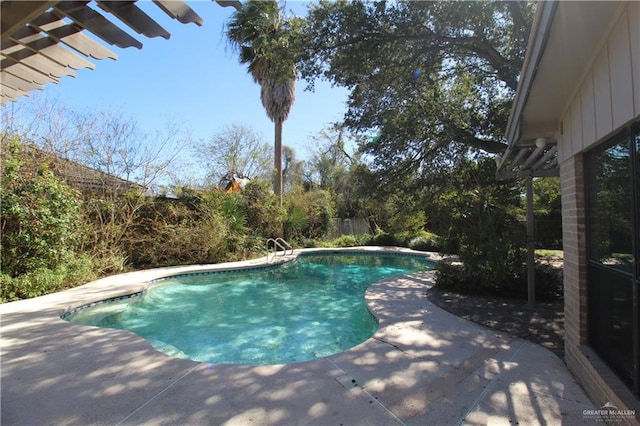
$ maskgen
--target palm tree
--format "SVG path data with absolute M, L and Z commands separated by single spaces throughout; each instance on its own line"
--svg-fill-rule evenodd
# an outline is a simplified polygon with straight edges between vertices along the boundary
M 282 205 L 282 125 L 287 118 L 295 99 L 296 68 L 294 59 L 289 55 L 289 43 L 287 29 L 287 22 L 281 14 L 277 1 L 249 0 L 240 10 L 236 11 L 227 26 L 227 36 L 230 42 L 239 52 L 240 63 L 245 64 L 254 81 L 261 86 L 261 100 L 268 116 L 275 125 L 274 158 L 275 177 L 274 182 L 274 191 L 280 198 Z

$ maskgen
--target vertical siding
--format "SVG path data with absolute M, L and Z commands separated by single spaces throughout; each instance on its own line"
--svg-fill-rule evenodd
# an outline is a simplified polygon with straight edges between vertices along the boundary
M 596 136 L 598 140 L 613 131 L 612 116 L 610 78 L 608 56 L 608 48 L 605 46 L 596 59 L 593 70 L 596 126 Z M 585 145 L 589 145 L 590 141 Z
M 632 81 L 631 52 L 629 28 L 629 15 L 626 13 L 621 16 L 613 30 L 608 42 L 609 62 L 611 89 L 612 109 L 613 127 L 617 128 L 623 125 L 634 117 Z
M 632 79 L 634 98 L 634 116 L 640 116 L 640 2 L 631 2 L 628 7 L 629 13 L 628 12 L 630 36 L 630 43 L 632 74 Z
M 564 133 L 559 153 L 559 159 L 563 161 L 576 154 L 581 152 L 609 135 L 621 126 L 640 115 L 640 28 L 637 21 L 640 16 L 640 2 L 631 2 L 615 24 L 599 52 L 594 52 L 594 60 L 574 98 L 567 103 L 567 108 L 562 119 Z
M 582 86 L 580 94 L 580 103 L 582 115 L 581 116 L 582 123 L 583 143 L 585 145 L 597 140 L 596 134 L 595 113 L 594 88 L 593 83 L 593 73 L 589 72 Z
M 559 141 L 560 150 L 559 161 L 563 161 L 571 157 L 573 153 L 572 132 L 571 133 L 572 127 L 570 117 L 565 116 L 562 120 L 561 125 L 563 131 L 561 141 Z
M 582 151 L 583 145 L 583 124 L 582 117 L 581 98 L 579 94 L 574 100 L 571 107 L 570 112 L 571 129 L 572 137 L 572 154 Z

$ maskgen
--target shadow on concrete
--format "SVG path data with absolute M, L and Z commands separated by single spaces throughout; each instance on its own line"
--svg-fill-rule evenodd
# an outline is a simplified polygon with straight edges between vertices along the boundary
M 60 304 L 36 310 L 10 311 L 2 315 L 2 424 L 188 424 L 192 425 L 299 424 L 371 425 L 394 424 L 486 424 L 495 420 L 524 424 L 580 423 L 582 410 L 594 407 L 567 371 L 560 359 L 545 349 L 515 337 L 485 328 L 450 314 L 433 305 L 425 296 L 433 276 L 427 272 L 381 281 L 368 289 L 366 296 L 369 307 L 381 323 L 373 338 L 345 352 L 314 361 L 283 365 L 244 366 L 208 364 L 173 358 L 158 352 L 145 341 L 130 332 L 77 325 L 60 319 Z

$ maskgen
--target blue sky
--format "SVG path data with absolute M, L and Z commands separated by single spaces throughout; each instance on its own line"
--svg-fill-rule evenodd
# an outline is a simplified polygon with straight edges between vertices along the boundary
M 194 139 L 208 140 L 215 132 L 232 123 L 242 124 L 264 136 L 265 142 L 273 144 L 273 125 L 266 115 L 259 98 L 260 90 L 237 59 L 236 53 L 228 46 L 224 33 L 224 24 L 232 16 L 234 9 L 229 7 L 224 8 L 209 0 L 191 1 L 187 3 L 203 18 L 204 24 L 201 28 L 193 24 L 182 24 L 171 19 L 149 1 L 140 1 L 138 5 L 171 33 L 170 39 L 156 38 L 150 39 L 130 31 L 133 36 L 143 43 L 143 49 L 108 47 L 119 56 L 118 60 L 91 60 L 96 66 L 95 70 L 83 69 L 77 71 L 77 77 L 63 77 L 59 85 L 45 85 L 46 94 L 73 108 L 84 109 L 112 109 L 134 118 L 145 132 L 153 133 L 154 129 L 162 129 L 165 121 L 175 121 L 192 130 Z M 295 103 L 283 129 L 283 143 L 294 148 L 299 159 L 308 157 L 309 136 L 316 134 L 333 122 L 340 121 L 345 111 L 346 90 L 332 87 L 327 82 L 316 82 L 315 92 L 305 91 L 306 82 L 298 81 Z M 306 14 L 306 1 L 288 1 L 286 8 L 300 15 Z M 23 98 L 17 103 L 25 102 L 28 98 Z

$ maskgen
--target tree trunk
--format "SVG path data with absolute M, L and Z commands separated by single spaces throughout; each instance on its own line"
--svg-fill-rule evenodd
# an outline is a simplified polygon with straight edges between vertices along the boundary
M 275 172 L 274 181 L 274 193 L 279 196 L 280 200 L 280 206 L 282 206 L 282 190 L 283 186 L 282 181 L 282 126 L 283 124 L 281 120 L 275 120 L 275 132 L 274 155 L 274 168 Z

